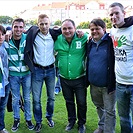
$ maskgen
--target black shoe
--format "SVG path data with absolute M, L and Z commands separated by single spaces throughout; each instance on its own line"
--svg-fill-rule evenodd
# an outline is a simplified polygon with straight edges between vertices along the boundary
M 75 123 L 68 123 L 68 124 L 65 129 L 66 131 L 70 131 L 74 126 Z
M 78 128 L 78 133 L 85 133 L 86 127 L 85 129 L 85 125 L 80 125 Z
M 32 120 L 28 121 L 26 119 L 26 124 L 29 130 L 33 130 L 34 128 L 34 126 L 31 121 Z
M 47 119 L 47 120 L 49 127 L 53 128 L 54 126 L 54 121 L 50 119 Z
M 36 123 L 35 127 L 34 128 L 35 132 L 40 132 L 41 128 L 42 128 L 42 124 L 40 123 Z
M 15 119 L 14 122 L 14 123 L 11 130 L 13 131 L 11 132 L 16 132 L 18 129 L 20 122 L 20 120 L 19 119 Z

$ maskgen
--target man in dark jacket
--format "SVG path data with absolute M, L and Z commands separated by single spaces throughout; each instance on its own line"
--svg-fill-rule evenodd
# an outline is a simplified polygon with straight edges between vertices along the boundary
M 38 18 L 38 26 L 32 26 L 27 32 L 27 37 L 25 50 L 25 54 L 24 58 L 26 63 L 30 69 L 32 73 L 32 84 L 31 84 L 33 99 L 33 111 L 34 117 L 36 122 L 35 131 L 38 132 L 41 130 L 42 124 L 41 125 L 42 119 L 42 114 L 41 99 L 41 95 L 43 84 L 44 80 L 45 81 L 46 87 L 47 97 L 46 116 L 49 127 L 54 127 L 54 123 L 52 119 L 54 108 L 54 102 L 55 98 L 54 94 L 55 84 L 55 68 L 54 61 L 55 63 L 54 51 L 53 46 L 54 48 L 54 42 L 59 34 L 61 34 L 61 30 L 59 28 L 58 30 L 50 29 L 50 21 L 47 15 L 43 14 L 40 14 Z
M 87 74 L 88 80 L 90 84 L 90 92 L 92 100 L 97 109 L 98 117 L 99 115 L 98 129 L 97 129 L 92 133 L 114 133 L 115 131 L 116 116 L 115 115 L 115 80 L 114 63 L 115 61 L 114 56 L 113 43 L 111 38 L 107 32 L 106 34 L 106 26 L 103 20 L 99 19 L 93 19 L 90 23 L 89 27 L 91 32 L 91 37 L 93 38 L 89 41 L 88 45 L 87 60 Z

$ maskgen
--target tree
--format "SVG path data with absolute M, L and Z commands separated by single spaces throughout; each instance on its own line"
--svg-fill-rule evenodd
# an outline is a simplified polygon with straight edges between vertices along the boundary
M 56 20 L 58 21 L 55 21 L 54 25 L 62 26 L 60 25 L 62 24 L 61 20 Z
M 112 27 L 112 24 L 110 19 L 108 18 L 103 18 L 103 20 L 106 24 L 106 28 L 109 29 Z
M 90 22 L 81 22 L 77 27 L 77 29 L 88 29 L 89 27 Z M 106 28 L 109 29 L 112 27 L 112 24 L 110 19 L 108 18 L 103 18 L 103 20 L 106 24 Z
M 33 20 L 26 20 L 26 25 L 37 25 L 37 19 Z
M 3 24 L 11 24 L 11 23 L 13 19 L 14 18 L 12 18 L 8 16 L 0 16 L 0 23 Z
M 89 25 L 89 21 L 87 22 L 81 22 L 77 27 L 77 29 L 88 29 Z

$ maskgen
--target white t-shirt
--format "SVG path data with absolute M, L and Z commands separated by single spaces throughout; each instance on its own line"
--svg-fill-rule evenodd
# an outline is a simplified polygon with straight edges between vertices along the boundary
M 131 26 L 127 28 L 115 28 L 113 27 L 110 32 L 111 36 L 113 40 L 114 45 L 115 57 L 115 65 L 116 81 L 119 83 L 129 85 L 133 85 L 133 26 Z

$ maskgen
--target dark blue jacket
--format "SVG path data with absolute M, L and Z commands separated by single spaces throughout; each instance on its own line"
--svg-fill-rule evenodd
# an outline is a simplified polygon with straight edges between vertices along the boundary
M 105 38 L 101 41 L 100 46 L 103 42 L 104 43 L 108 44 L 107 53 L 108 54 L 107 57 L 108 61 L 107 62 L 108 67 L 107 78 L 107 83 L 108 93 L 110 93 L 114 91 L 116 87 L 115 86 L 116 81 L 115 78 L 115 71 L 114 73 L 115 69 L 114 71 L 115 59 L 113 45 L 113 43 L 111 38 L 108 33 Z M 89 79 L 88 70 L 89 60 L 88 56 L 89 58 L 89 54 L 93 43 L 91 39 L 90 39 L 87 45 L 88 45 L 87 48 L 87 67 L 86 67 L 87 69 L 86 74 L 87 78 L 88 80 Z M 89 83 L 89 82 L 87 79 L 87 83 L 88 85 Z
M 35 26 L 31 26 L 33 27 L 30 27 L 28 31 L 26 32 L 27 36 L 26 40 L 26 44 L 24 52 L 24 60 L 27 65 L 32 73 L 33 71 L 34 73 L 34 69 L 33 56 L 34 56 L 33 47 L 34 41 L 37 35 L 40 30 L 39 27 Z M 49 29 L 49 31 L 54 41 L 56 41 L 57 37 L 57 36 L 61 34 L 61 29 L 56 30 L 58 29 Z

